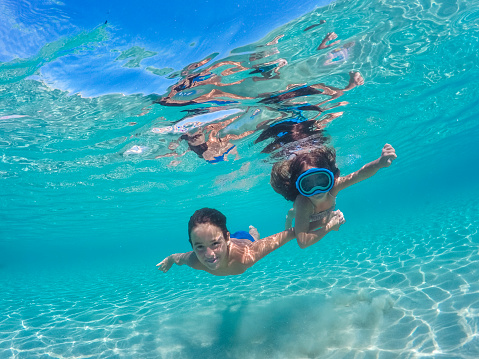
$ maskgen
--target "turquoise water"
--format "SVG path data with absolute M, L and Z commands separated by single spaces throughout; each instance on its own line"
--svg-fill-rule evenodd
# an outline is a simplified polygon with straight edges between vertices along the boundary
M 244 81 L 227 87 L 207 84 L 183 91 L 175 99 L 192 100 L 217 88 L 230 94 L 212 100 L 235 101 L 218 105 L 210 102 L 174 107 L 151 103 L 160 96 L 165 96 L 181 78 L 179 72 L 189 64 L 167 66 L 151 62 L 161 49 L 118 45 L 116 27 L 108 24 L 48 41 L 36 55 L 4 60 L 0 65 L 0 358 L 475 358 L 479 357 L 478 327 L 479 213 L 478 158 L 478 33 L 479 5 L 476 1 L 406 2 L 387 1 L 337 1 L 274 29 L 255 42 L 218 55 L 202 68 L 224 61 L 236 61 L 249 70 L 222 76 L 222 84 Z M 254 144 L 261 130 L 234 142 L 240 157 L 212 165 L 192 152 L 180 157 L 154 158 L 169 152 L 168 144 L 182 134 L 178 132 L 159 133 L 159 129 L 200 120 L 217 122 L 241 116 L 219 134 L 223 136 L 254 130 L 263 121 L 278 118 L 296 118 L 297 112 L 258 102 L 261 93 L 283 91 L 291 84 L 325 84 L 339 88 L 347 86 L 350 71 L 360 71 L 366 83 L 325 104 L 327 108 L 346 100 L 344 105 L 326 110 L 323 114 L 343 112 L 324 129 L 338 155 L 338 165 L 344 175 L 377 158 L 386 141 L 395 147 L 399 158 L 389 168 L 341 193 L 336 204 L 348 222 L 315 245 L 302 250 L 292 241 L 239 276 L 222 278 L 176 266 L 166 274 L 157 271 L 155 265 L 170 253 L 188 251 L 187 222 L 194 210 L 208 205 L 227 214 L 229 231 L 243 230 L 253 223 L 263 236 L 282 231 L 289 204 L 269 187 L 269 176 L 274 156 L 260 153 L 271 140 Z M 156 91 L 143 90 L 138 79 L 122 94 L 97 90 L 78 80 L 74 86 L 65 79 L 75 69 L 88 78 L 104 73 L 137 74 L 168 85 Z M 352 42 L 345 60 L 326 65 L 330 52 Z M 259 65 L 264 67 L 279 59 L 287 63 L 274 74 L 250 73 Z M 333 30 L 341 42 L 327 49 L 316 50 L 322 39 Z M 185 118 L 185 110 L 214 109 L 204 117 Z M 316 103 L 330 98 L 316 94 L 289 101 Z M 86 62 L 104 64 L 86 73 L 79 64 Z M 122 76 L 98 81 L 121 83 Z M 318 113 L 304 110 L 301 115 L 309 119 Z M 304 30 L 324 19 L 326 23 Z M 188 148 L 184 140 L 178 149 Z

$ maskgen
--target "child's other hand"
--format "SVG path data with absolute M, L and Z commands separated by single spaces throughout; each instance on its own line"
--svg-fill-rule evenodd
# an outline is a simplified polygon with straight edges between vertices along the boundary
M 343 213 L 339 210 L 337 210 L 333 212 L 328 222 L 325 227 L 326 227 L 327 231 L 338 231 L 341 225 L 345 223 L 345 219 Z
M 173 264 L 173 260 L 171 260 L 171 256 L 169 256 L 162 261 L 155 266 L 157 266 L 159 270 L 161 270 L 165 273 L 170 269 Z
M 381 167 L 389 167 L 391 164 L 397 157 L 395 150 L 390 144 L 385 144 L 382 150 L 382 152 L 381 156 L 379 160 Z

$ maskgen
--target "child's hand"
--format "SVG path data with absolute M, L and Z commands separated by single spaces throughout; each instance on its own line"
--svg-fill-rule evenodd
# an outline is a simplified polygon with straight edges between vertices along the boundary
M 325 226 L 327 231 L 338 231 L 341 225 L 345 223 L 345 219 L 343 213 L 339 210 L 335 210 L 337 211 L 332 212 L 332 216 L 330 218 L 328 222 Z
M 155 266 L 157 266 L 159 270 L 161 270 L 166 273 L 171 267 L 173 265 L 173 261 L 171 256 L 169 256 L 162 261 Z
M 391 164 L 397 157 L 395 150 L 390 144 L 385 144 L 382 150 L 382 153 L 380 158 L 379 159 L 379 163 L 381 167 L 389 167 Z

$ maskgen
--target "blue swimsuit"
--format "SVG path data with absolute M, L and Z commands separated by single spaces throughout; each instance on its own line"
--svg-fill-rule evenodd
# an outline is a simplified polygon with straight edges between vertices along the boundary
M 214 159 L 215 160 L 207 160 L 207 162 L 212 163 L 218 163 L 224 161 L 225 161 L 225 155 L 227 155 L 235 146 L 234 144 L 233 146 L 229 148 L 226 152 L 219 156 L 215 156 Z
M 247 239 L 253 242 L 255 241 L 254 239 L 249 232 L 243 231 L 238 231 L 230 235 L 230 238 L 241 239 Z

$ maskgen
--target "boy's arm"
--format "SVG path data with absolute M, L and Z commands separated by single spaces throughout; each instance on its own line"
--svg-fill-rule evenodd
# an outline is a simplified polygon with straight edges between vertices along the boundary
M 252 243 L 249 247 L 249 256 L 245 260 L 246 264 L 250 266 L 254 264 L 267 255 L 280 247 L 291 240 L 295 238 L 294 232 L 293 228 L 261 239 L 260 239 Z
M 379 169 L 391 166 L 392 161 L 396 159 L 397 157 L 395 150 L 390 144 L 385 144 L 382 150 L 381 156 L 377 159 L 363 166 L 362 168 L 355 172 L 343 177 L 339 177 L 337 182 L 331 191 L 331 194 L 334 196 L 340 191 L 350 186 L 366 179 L 376 174 Z
M 200 269 L 200 263 L 197 258 L 195 253 L 192 251 L 189 252 L 172 254 L 156 265 L 159 269 L 166 273 L 172 266 L 173 264 L 182 265 L 187 265 L 195 269 Z

